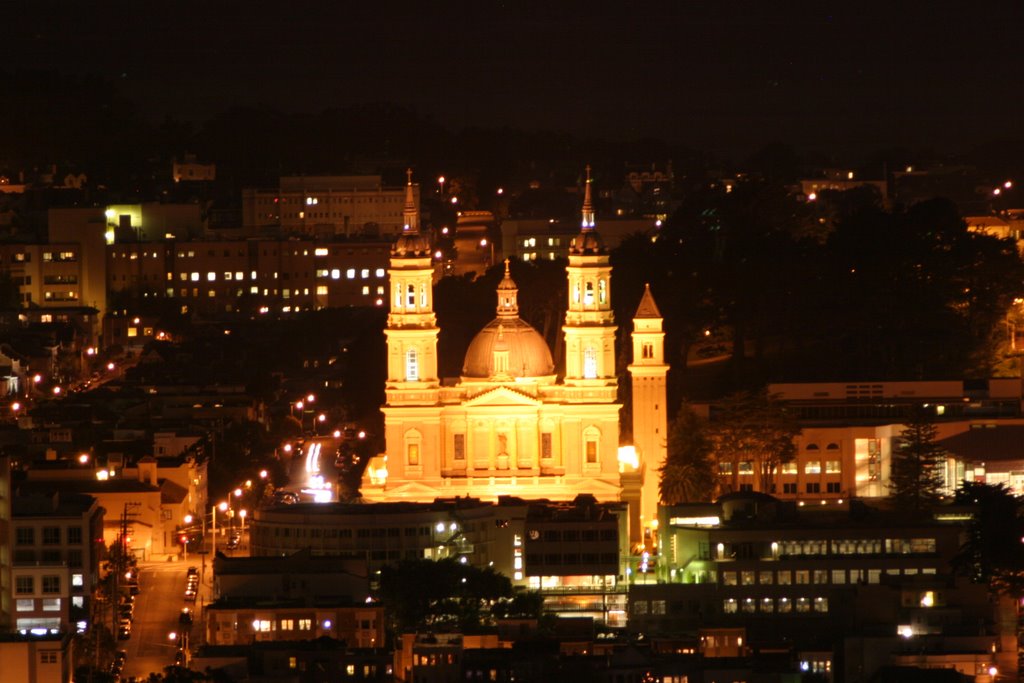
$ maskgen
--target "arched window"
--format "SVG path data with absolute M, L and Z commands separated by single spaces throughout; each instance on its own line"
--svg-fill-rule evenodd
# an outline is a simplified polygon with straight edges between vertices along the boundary
M 831 443 L 830 443 L 826 446 L 826 450 L 838 450 L 839 448 L 838 444 L 833 442 Z
M 420 307 L 424 309 L 427 307 L 427 288 L 425 284 L 421 284 L 420 289 Z
M 407 287 L 407 307 L 411 308 L 415 307 L 415 285 L 410 283 Z
M 819 450 L 819 446 L 815 443 L 811 443 L 806 446 L 806 450 L 811 451 L 815 451 Z
M 606 280 L 600 278 L 599 283 L 599 304 L 605 304 L 607 299 L 607 285 Z
M 585 429 L 583 433 L 583 458 L 584 466 L 595 466 L 599 464 L 600 442 L 600 432 L 596 427 L 590 426 Z
M 584 349 L 583 370 L 583 374 L 584 378 L 591 379 L 597 378 L 597 361 L 596 352 L 593 348 L 588 346 Z
M 574 303 L 579 304 L 581 299 L 581 291 L 580 284 L 578 281 L 574 283 L 573 292 L 573 299 Z
M 402 309 L 402 286 L 399 284 L 395 284 L 395 309 Z
M 421 465 L 421 456 L 422 436 L 416 429 L 410 429 L 404 434 L 405 449 L 406 465 L 412 467 L 417 467 Z
M 406 381 L 419 381 L 418 364 L 418 359 L 416 349 L 409 349 L 406 353 Z
M 594 302 L 594 287 L 592 282 L 585 282 L 584 299 L 584 305 L 592 305 Z

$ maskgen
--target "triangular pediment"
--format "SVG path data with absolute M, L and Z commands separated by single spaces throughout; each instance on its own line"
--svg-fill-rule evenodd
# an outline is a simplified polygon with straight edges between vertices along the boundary
M 621 493 L 621 485 L 603 480 L 594 479 L 580 484 L 579 493 L 591 493 L 599 500 L 603 501 L 614 500 L 619 500 Z
M 463 406 L 467 407 L 501 406 L 538 406 L 542 404 L 540 400 L 526 395 L 508 387 L 500 386 L 484 392 L 464 401 Z
M 406 481 L 393 486 L 386 486 L 384 490 L 375 492 L 368 489 L 363 495 L 369 500 L 403 500 L 423 502 L 431 502 L 442 494 L 439 488 L 415 481 Z

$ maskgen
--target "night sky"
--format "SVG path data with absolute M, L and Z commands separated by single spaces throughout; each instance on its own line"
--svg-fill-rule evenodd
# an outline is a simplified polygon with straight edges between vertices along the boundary
M 1024 3 L 858 2 L 852 3 L 754 2 L 592 3 L 493 2 L 404 4 L 371 2 L 139 2 L 19 3 L 5 7 L 0 25 L 0 70 L 49 70 L 106 77 L 154 121 L 166 115 L 199 121 L 234 104 L 265 104 L 288 111 L 313 111 L 351 103 L 388 101 L 408 105 L 450 127 L 470 125 L 562 130 L 626 140 L 648 135 L 713 151 L 748 151 L 775 141 L 840 152 L 895 146 L 924 147 L 954 151 L 996 139 L 1023 139 L 1024 103 Z

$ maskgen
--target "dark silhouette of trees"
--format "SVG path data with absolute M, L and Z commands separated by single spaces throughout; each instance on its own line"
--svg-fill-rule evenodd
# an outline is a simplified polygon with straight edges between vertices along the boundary
M 936 442 L 937 430 L 927 408 L 916 406 L 907 413 L 906 426 L 894 443 L 891 461 L 889 489 L 894 503 L 899 509 L 911 512 L 923 512 L 940 499 L 943 485 L 943 466 L 946 453 Z
M 717 486 L 716 465 L 712 453 L 713 445 L 707 433 L 708 429 L 706 421 L 700 417 L 687 405 L 683 405 L 668 429 L 666 460 L 658 470 L 660 474 L 659 491 L 661 503 L 669 505 L 691 502 L 709 501 L 713 499 Z
M 455 628 L 472 632 L 490 619 L 489 606 L 496 601 L 507 601 L 513 597 L 512 585 L 508 578 L 489 568 L 482 569 L 463 564 L 452 558 L 440 560 L 404 560 L 397 564 L 384 567 L 381 571 L 381 597 L 388 607 L 392 630 L 395 634 L 418 629 L 434 629 Z M 524 607 L 525 603 L 519 602 L 517 608 Z
M 733 488 L 738 487 L 741 464 L 749 463 L 754 477 L 753 483 L 756 490 L 771 494 L 775 476 L 781 464 L 794 459 L 796 451 L 793 439 L 799 431 L 799 425 L 786 411 L 781 401 L 763 389 L 756 392 L 743 391 L 732 394 L 713 406 L 712 418 L 710 424 L 710 437 L 713 443 L 717 461 L 731 463 L 733 475 Z
M 967 528 L 967 537 L 953 562 L 958 572 L 969 577 L 975 582 L 988 584 L 994 592 L 1020 595 L 1024 587 L 1024 545 L 1021 541 L 1024 536 L 1024 522 L 1021 518 L 1023 500 L 1003 484 L 993 485 L 976 482 L 964 481 L 955 494 L 955 503 L 974 507 L 974 514 Z

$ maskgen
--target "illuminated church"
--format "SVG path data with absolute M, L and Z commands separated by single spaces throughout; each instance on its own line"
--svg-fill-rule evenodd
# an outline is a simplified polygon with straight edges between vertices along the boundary
M 496 316 L 470 342 L 458 382 L 442 384 L 438 376 L 437 342 L 439 330 L 433 308 L 433 257 L 428 239 L 420 233 L 410 179 L 405 210 L 405 229 L 392 248 L 389 273 L 390 311 L 386 324 L 387 366 L 385 417 L 386 453 L 369 462 L 360 491 L 367 501 L 431 501 L 440 497 L 467 496 L 491 501 L 502 495 L 567 501 L 587 492 L 600 501 L 629 501 L 633 522 L 656 518 L 657 470 L 664 458 L 666 372 L 661 316 L 648 288 L 644 293 L 634 319 L 632 364 L 634 445 L 621 448 L 615 342 L 616 326 L 611 306 L 612 274 L 608 253 L 595 227 L 588 167 L 580 232 L 571 243 L 568 267 L 568 304 L 564 327 L 565 375 L 557 378 L 550 349 L 539 333 L 518 316 L 517 288 L 506 263 L 504 276 L 497 288 Z

